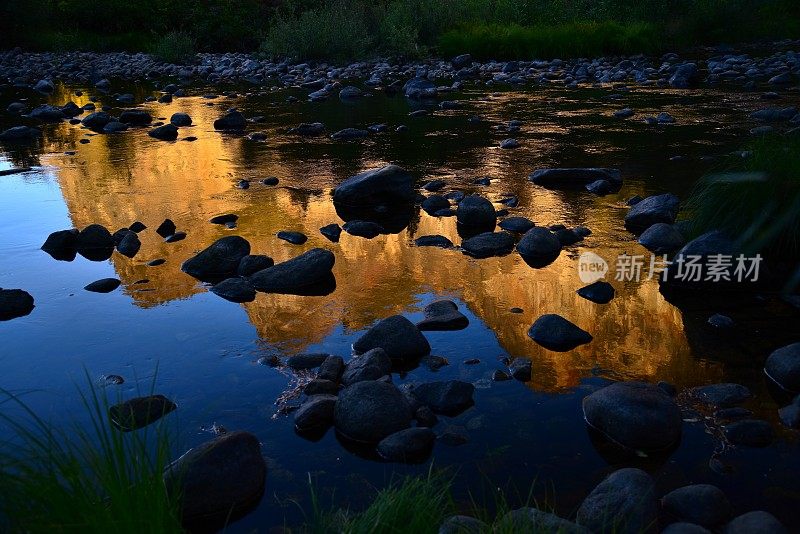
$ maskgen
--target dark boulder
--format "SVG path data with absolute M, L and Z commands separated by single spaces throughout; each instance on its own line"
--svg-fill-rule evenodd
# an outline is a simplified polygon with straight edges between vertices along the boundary
M 734 258 L 739 251 L 737 245 L 724 233 L 717 231 L 710 231 L 689 242 L 670 259 L 671 263 L 662 272 L 659 280 L 662 291 L 687 291 L 718 291 L 734 289 L 738 286 L 747 286 L 752 283 L 749 279 L 743 278 L 742 282 L 738 282 L 734 271 L 736 262 L 734 260 L 724 271 L 728 274 L 729 280 L 708 281 L 704 279 L 708 274 L 709 264 L 721 255 Z M 701 276 L 697 279 L 691 277 L 688 269 L 681 273 L 680 264 L 694 261 L 701 268 Z
M 375 324 L 354 343 L 353 348 L 356 353 L 364 353 L 375 348 L 382 348 L 392 360 L 403 362 L 416 360 L 430 353 L 430 346 L 427 340 L 415 325 L 403 316 L 396 315 L 381 320 Z
M 53 123 L 59 122 L 65 118 L 63 111 L 59 108 L 54 106 L 43 104 L 33 109 L 28 115 L 28 117 L 42 122 Z
M 110 115 L 107 112 L 101 111 L 99 112 L 91 113 L 80 122 L 89 129 L 97 131 L 101 131 L 112 119 Z
M 152 116 L 147 111 L 143 110 L 134 109 L 132 110 L 126 110 L 121 113 L 118 120 L 123 123 L 131 125 L 140 126 L 146 125 L 152 123 Z
M 117 428 L 123 431 L 131 431 L 148 425 L 176 409 L 177 405 L 173 402 L 162 395 L 152 395 L 150 396 L 134 398 L 119 404 L 114 405 L 109 408 L 109 414 L 112 424 Z
M 378 169 L 370 170 L 349 178 L 340 184 L 333 192 L 333 202 L 353 206 L 372 206 L 388 204 L 409 203 L 413 202 L 416 197 L 416 193 L 414 189 L 414 180 L 410 174 L 400 167 L 392 164 Z
M 706 527 L 713 527 L 727 521 L 732 514 L 732 507 L 723 491 L 717 487 L 709 484 L 697 484 L 678 488 L 665 495 L 661 501 L 662 509 L 676 519 L 700 525 Z
M 186 127 L 192 125 L 192 118 L 188 114 L 179 112 L 173 114 L 170 118 L 170 123 L 177 127 Z
M 388 436 L 379 442 L 377 448 L 377 452 L 383 459 L 391 462 L 418 463 L 425 461 L 430 455 L 435 441 L 435 434 L 429 428 L 421 427 L 403 429 Z
M 458 380 L 450 380 L 448 381 L 438 381 L 415 385 L 411 390 L 412 395 L 423 405 L 430 407 L 436 413 L 451 416 L 459 414 L 474 404 L 473 396 L 475 388 L 472 384 Z
M 599 280 L 581 288 L 576 291 L 578 295 L 586 299 L 599 304 L 605 304 L 611 301 L 615 295 L 615 291 L 613 286 L 607 282 Z
M 334 254 L 326 249 L 315 248 L 291 259 L 255 273 L 251 277 L 251 282 L 257 290 L 270 293 L 303 294 L 317 294 L 315 290 L 321 288 L 327 290 L 331 283 L 335 287 L 332 271 L 335 261 Z
M 0 288 L 0 321 L 5 321 L 29 315 L 34 310 L 34 300 L 32 296 L 24 290 L 18 289 L 4 289 Z
M 469 319 L 459 311 L 457 305 L 452 300 L 443 299 L 432 302 L 423 308 L 424 319 L 417 323 L 417 328 L 422 331 L 451 330 L 460 330 L 466 328 L 469 323 Z
M 294 414 L 294 422 L 296 430 L 301 433 L 307 433 L 323 431 L 330 427 L 334 421 L 334 410 L 337 399 L 335 395 L 322 394 L 313 396 L 304 403 L 300 407 Z
M 516 233 L 523 234 L 527 232 L 535 226 L 533 222 L 524 217 L 518 217 L 509 217 L 503 220 L 499 223 L 499 227 L 504 230 Z
M 261 453 L 261 444 L 256 436 L 247 432 L 239 431 L 225 434 L 191 449 L 166 468 L 164 475 L 165 484 L 171 495 L 177 496 L 180 500 L 182 518 L 185 526 L 207 529 L 210 522 L 227 522 L 238 517 L 257 503 L 262 498 L 267 472 L 267 465 Z
M 795 393 L 800 392 L 800 341 L 777 349 L 770 354 L 765 363 L 764 370 L 769 378 L 785 390 Z
M 483 258 L 506 255 L 512 251 L 514 247 L 514 239 L 512 235 L 506 232 L 484 232 L 463 241 L 461 245 L 464 252 L 469 255 L 476 258 Z
M 471 516 L 455 515 L 446 519 L 439 528 L 438 534 L 480 534 L 490 530 L 488 525 L 482 521 Z
M 628 450 L 651 451 L 665 450 L 677 443 L 681 437 L 682 421 L 680 410 L 673 398 L 656 385 L 640 382 L 617 382 L 596 391 L 584 398 L 583 403 L 584 418 L 589 425 L 609 439 Z
M 280 231 L 276 234 L 278 238 L 288 242 L 296 245 L 300 245 L 304 244 L 307 240 L 307 236 L 300 232 L 294 231 Z
M 157 227 L 156 232 L 160 237 L 166 238 L 174 234 L 175 234 L 177 228 L 174 222 L 170 219 L 166 219 Z
M 209 291 L 231 302 L 239 303 L 252 302 L 255 298 L 255 290 L 246 278 L 236 277 L 230 277 L 212 286 Z
M 107 229 L 101 225 L 93 224 L 86 227 L 77 235 L 75 244 L 78 250 L 108 249 L 112 249 L 115 245 L 113 237 Z
M 689 88 L 695 85 L 699 82 L 700 78 L 697 66 L 695 63 L 685 63 L 678 66 L 677 67 L 672 75 L 669 79 L 669 85 L 675 88 Z
M 213 126 L 215 130 L 243 130 L 247 124 L 245 117 L 239 111 L 230 111 L 220 118 L 214 121 Z
M 722 530 L 722 534 L 788 534 L 789 531 L 782 525 L 780 521 L 771 514 L 764 511 L 751 511 L 735 518 L 728 523 Z
M 477 195 L 469 195 L 459 202 L 456 212 L 457 221 L 462 226 L 492 229 L 496 226 L 496 217 L 497 217 L 494 206 L 486 199 Z
M 557 236 L 547 228 L 539 227 L 534 227 L 525 233 L 517 244 L 516 249 L 525 262 L 529 265 L 536 268 L 545 266 L 553 262 L 560 254 L 562 245 Z
M 334 223 L 327 225 L 320 228 L 320 233 L 330 241 L 333 242 L 337 242 L 339 241 L 342 229 L 338 224 Z
M 104 278 L 91 283 L 84 287 L 86 291 L 98 293 L 109 293 L 117 289 L 121 285 L 121 281 L 115 278 Z
M 178 133 L 178 129 L 174 125 L 170 124 L 165 124 L 149 131 L 148 134 L 149 136 L 159 140 L 172 141 L 177 139 Z
M 141 242 L 136 233 L 132 231 L 128 231 L 123 237 L 117 245 L 117 251 L 121 254 L 129 258 L 133 258 L 137 254 L 141 247 Z
M 441 210 L 450 208 L 450 203 L 448 199 L 441 195 L 430 195 L 424 199 L 421 205 L 423 210 L 430 214 L 434 214 Z
M 668 254 L 680 249 L 684 245 L 685 241 L 682 235 L 674 225 L 666 223 L 656 223 L 645 230 L 639 237 L 638 242 L 650 251 L 659 254 Z
M 41 249 L 51 255 L 55 259 L 69 261 L 74 260 L 77 247 L 77 239 L 80 232 L 76 229 L 58 231 L 51 233 L 41 247 Z
M 334 132 L 330 137 L 334 140 L 348 140 L 365 138 L 369 135 L 369 131 L 364 129 L 352 128 L 347 128 Z
M 530 328 L 528 332 L 528 336 L 542 346 L 550 350 L 561 352 L 565 352 L 573 349 L 580 345 L 588 343 L 593 339 L 591 335 L 566 319 L 556 314 L 545 314 L 537 319 Z
M 329 355 L 320 366 L 317 376 L 317 378 L 337 382 L 342 375 L 345 368 L 345 365 L 342 357 L 333 355 Z
M 39 129 L 26 126 L 17 126 L 8 129 L 0 133 L 0 141 L 11 142 L 18 142 L 29 141 L 41 137 L 42 133 Z
M 382 226 L 372 221 L 352 220 L 345 223 L 342 228 L 346 232 L 351 235 L 371 239 L 386 232 Z
M 324 132 L 325 128 L 323 123 L 316 122 L 314 123 L 303 123 L 294 128 L 290 129 L 288 132 L 303 136 L 315 136 L 320 135 Z
M 242 259 L 250 253 L 250 242 L 239 236 L 227 236 L 216 241 L 211 245 L 183 263 L 181 267 L 182 271 L 200 280 L 210 281 L 231 276 L 235 274 Z
M 575 521 L 595 533 L 636 534 L 654 532 L 657 527 L 658 504 L 655 492 L 654 482 L 651 476 L 642 470 L 633 468 L 623 468 L 612 473 L 596 486 L 579 507 Z
M 677 215 L 680 203 L 678 197 L 670 193 L 648 197 L 630 207 L 629 211 L 625 217 L 625 228 L 635 234 L 640 234 L 656 223 L 674 224 Z
M 385 382 L 368 380 L 354 383 L 341 391 L 335 404 L 334 417 L 337 431 L 347 439 L 358 442 L 377 443 L 393 433 L 409 428 L 412 418 L 412 411 L 405 397 L 394 385 Z
M 414 240 L 415 246 L 431 246 L 443 248 L 449 248 L 453 247 L 453 243 L 447 238 L 443 236 L 439 235 L 429 235 L 425 236 L 422 236 Z
M 369 380 L 377 380 L 384 376 L 391 374 L 392 365 L 391 360 L 384 350 L 380 348 L 376 348 L 366 352 L 362 355 L 353 357 L 345 366 L 341 379 L 342 383 L 346 386 L 362 381 Z
M 242 258 L 237 268 L 236 275 L 245 277 L 250 276 L 261 270 L 266 269 L 274 265 L 273 259 L 265 255 L 247 255 Z
M 520 381 L 527 382 L 531 380 L 532 374 L 532 363 L 530 359 L 521 357 L 516 357 L 509 364 L 509 371 L 514 378 Z

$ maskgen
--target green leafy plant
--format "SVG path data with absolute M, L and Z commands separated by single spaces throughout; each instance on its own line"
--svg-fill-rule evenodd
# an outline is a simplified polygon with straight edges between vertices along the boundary
M 180 31 L 171 31 L 157 39 L 151 46 L 150 51 L 154 56 L 163 61 L 169 63 L 183 63 L 191 61 L 195 53 L 195 41 L 192 36 L 187 33 Z

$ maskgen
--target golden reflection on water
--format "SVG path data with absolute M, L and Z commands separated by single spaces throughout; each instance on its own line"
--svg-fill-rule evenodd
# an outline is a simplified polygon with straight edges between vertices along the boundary
M 77 126 L 62 126 L 46 140 L 52 151 L 76 150 L 76 156 L 55 154 L 45 162 L 55 167 L 63 196 L 75 228 L 98 222 L 113 231 L 140 219 L 149 229 L 141 233 L 142 249 L 132 260 L 115 253 L 111 262 L 136 306 L 150 307 L 205 291 L 203 285 L 179 270 L 183 261 L 218 238 L 235 232 L 249 240 L 253 253 L 269 254 L 278 263 L 318 245 L 335 251 L 337 290 L 326 298 L 259 294 L 254 302 L 243 305 L 260 338 L 291 352 L 323 341 L 340 324 L 348 331 L 363 329 L 379 318 L 416 309 L 420 293 L 459 297 L 494 333 L 509 355 L 530 357 L 534 363 L 532 388 L 548 391 L 574 386 L 593 368 L 622 377 L 669 379 L 679 384 L 720 379 L 721 367 L 695 359 L 686 340 L 680 311 L 663 299 L 655 282 L 614 283 L 618 296 L 607 305 L 596 305 L 574 293 L 582 284 L 577 276 L 576 257 L 587 248 L 612 261 L 620 252 L 645 253 L 621 228 L 622 209 L 603 198 L 568 202 L 562 193 L 541 189 L 519 178 L 519 168 L 502 175 L 506 155 L 492 145 L 479 154 L 482 169 L 493 168 L 501 178 L 498 186 L 485 194 L 495 200 L 506 190 L 519 195 L 521 207 L 513 213 L 528 216 L 538 224 L 586 224 L 594 235 L 564 251 L 556 263 L 539 270 L 528 267 L 517 254 L 481 260 L 473 260 L 453 250 L 414 247 L 413 239 L 421 235 L 442 234 L 459 244 L 454 218 L 434 218 L 422 213 L 403 232 L 367 240 L 343 234 L 339 244 L 330 243 L 319 234 L 320 227 L 340 220 L 330 200 L 330 187 L 348 176 L 338 163 L 321 159 L 286 158 L 268 144 L 218 134 L 209 127 L 224 103 L 209 107 L 203 98 L 185 98 L 151 109 L 160 118 L 181 110 L 190 114 L 198 126 L 181 129 L 179 140 L 173 143 L 152 140 L 143 129 L 116 135 L 94 135 L 86 145 L 76 143 L 89 132 Z M 559 313 L 591 333 L 595 341 L 565 354 L 544 350 L 526 336 L 530 324 L 543 313 Z M 167 245 L 153 230 L 167 216 L 189 235 L 185 241 Z M 281 178 L 280 186 L 272 189 L 254 182 L 248 191 L 232 187 L 238 179 L 274 176 Z M 304 246 L 293 246 L 275 238 L 275 232 L 284 229 L 301 231 L 310 237 Z M 239 214 L 238 228 L 230 230 L 208 223 L 209 217 L 225 213 Z M 304 143 L 280 135 L 277 128 L 264 127 L 275 143 Z M 364 170 L 387 162 L 361 156 L 356 164 Z M 488 362 L 499 354 L 477 354 L 465 346 L 464 359 L 477 356 Z M 156 258 L 167 258 L 167 264 L 149 268 L 145 263 Z M 189 134 L 199 137 L 194 143 L 180 140 Z M 524 314 L 509 313 L 510 307 L 521 307 Z M 80 106 L 87 100 L 72 97 Z M 537 145 L 519 150 L 540 150 Z M 53 98 L 66 100 L 66 93 Z

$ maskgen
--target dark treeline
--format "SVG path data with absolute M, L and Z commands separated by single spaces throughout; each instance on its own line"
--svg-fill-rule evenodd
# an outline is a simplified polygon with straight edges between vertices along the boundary
M 448 55 L 467 52 L 482 58 L 527 58 L 539 56 L 576 56 L 609 53 L 650 53 L 702 44 L 716 44 L 800 36 L 800 3 L 793 0 L 330 0 L 141 0 L 135 3 L 119 0 L 18 0 L 0 3 L 0 48 L 22 47 L 33 50 L 121 50 L 153 52 L 172 62 L 185 59 L 195 51 L 259 51 L 267 55 L 312 59 L 349 60 L 377 56 L 422 57 L 433 54 Z

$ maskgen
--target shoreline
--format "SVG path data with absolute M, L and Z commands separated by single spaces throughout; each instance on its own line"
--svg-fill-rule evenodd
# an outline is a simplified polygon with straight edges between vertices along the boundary
M 476 61 L 467 53 L 448 60 L 439 58 L 402 62 L 381 59 L 353 62 L 341 67 L 325 62 L 298 62 L 265 60 L 255 54 L 241 53 L 195 54 L 195 62 L 180 64 L 165 63 L 146 53 L 52 52 L 25 52 L 19 49 L 0 51 L 0 79 L 16 87 L 34 86 L 40 80 L 59 80 L 72 83 L 95 83 L 108 78 L 130 80 L 171 78 L 186 82 L 202 82 L 211 84 L 246 83 L 257 85 L 299 86 L 312 91 L 324 90 L 329 83 L 338 80 L 363 80 L 368 87 L 397 87 L 398 81 L 418 77 L 434 80 L 451 80 L 456 83 L 561 85 L 568 89 L 583 85 L 635 83 L 639 85 L 685 89 L 697 86 L 728 84 L 753 89 L 762 84 L 779 87 L 791 86 L 800 80 L 800 40 L 782 40 L 765 45 L 761 43 L 732 47 L 709 47 L 658 56 L 604 56 L 592 59 L 508 61 Z

